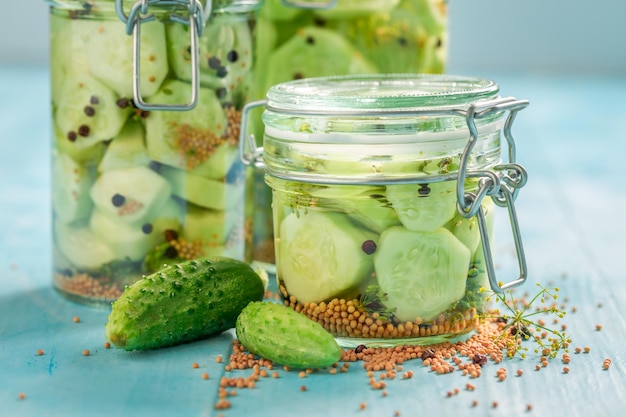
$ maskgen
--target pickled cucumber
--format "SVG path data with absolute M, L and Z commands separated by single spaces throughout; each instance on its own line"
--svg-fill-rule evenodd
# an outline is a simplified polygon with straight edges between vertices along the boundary
M 347 216 L 338 213 L 310 211 L 303 213 L 291 213 L 280 222 L 280 239 L 278 244 L 277 265 L 278 278 L 283 282 L 289 294 L 296 297 L 302 303 L 314 301 L 319 302 L 356 289 L 362 281 L 371 274 L 373 266 L 371 252 L 363 249 L 364 242 L 377 242 L 378 235 L 353 224 Z
M 58 93 L 58 101 L 54 116 L 55 122 L 60 131 L 72 141 L 82 141 L 87 146 L 116 137 L 121 130 L 131 110 L 117 105 L 119 97 L 109 88 L 88 73 L 79 73 L 66 78 L 61 89 Z
M 412 321 L 418 318 L 428 322 L 451 307 L 464 296 L 471 252 L 448 230 L 441 228 L 428 232 L 411 231 L 401 226 L 389 228 L 380 235 L 378 247 L 374 255 L 374 264 L 380 292 L 386 294 L 385 305 L 400 321 Z
M 147 167 L 141 166 L 106 171 L 100 175 L 91 189 L 90 194 L 95 206 L 108 215 L 128 223 L 143 223 L 155 210 L 159 210 L 170 197 L 171 193 L 171 186 L 165 179 Z
M 433 231 L 441 227 L 453 218 L 456 212 L 456 184 L 453 180 L 438 183 L 422 184 L 402 184 L 388 185 L 386 191 L 386 197 L 396 212 L 401 222 L 407 229 L 415 231 Z
M 133 97 L 133 37 L 126 34 L 124 23 L 119 20 L 102 21 L 90 25 L 92 31 L 86 45 L 86 52 L 89 66 L 91 73 L 121 97 Z M 154 95 L 169 72 L 165 39 L 165 31 L 163 23 L 157 21 L 141 24 L 140 49 L 140 75 L 139 79 L 142 96 L 147 97 Z
M 129 120 L 120 133 L 107 147 L 106 151 L 98 167 L 99 172 L 136 166 L 148 166 L 150 162 L 146 149 L 144 127 L 138 122 Z
M 61 153 L 53 153 L 52 170 L 52 206 L 55 214 L 55 218 L 60 222 L 65 224 L 89 218 L 90 213 L 93 205 L 89 195 L 89 191 L 93 184 L 95 179 L 94 172 L 83 166 L 77 163 L 68 155 Z

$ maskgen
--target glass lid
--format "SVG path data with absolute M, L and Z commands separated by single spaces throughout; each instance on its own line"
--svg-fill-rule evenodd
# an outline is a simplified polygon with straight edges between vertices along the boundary
M 316 114 L 341 113 L 360 114 L 373 112 L 414 111 L 419 109 L 464 108 L 479 100 L 496 97 L 499 91 L 498 85 L 490 80 L 474 77 L 434 74 L 378 74 L 374 75 L 351 75 L 302 79 L 283 83 L 271 87 L 267 94 L 267 110 L 280 113 Z

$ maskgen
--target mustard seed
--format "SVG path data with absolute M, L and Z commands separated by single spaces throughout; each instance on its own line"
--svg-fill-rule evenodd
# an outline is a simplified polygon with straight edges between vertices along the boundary
M 607 358 L 603 361 L 603 368 L 604 370 L 608 370 L 610 367 L 611 363 L 611 359 Z
M 73 322 L 75 323 L 79 323 L 80 322 L 80 318 L 78 316 L 74 316 L 73 318 Z
M 37 355 L 40 356 L 44 355 L 44 351 L 42 349 L 38 349 L 37 351 Z
M 83 355 L 84 356 L 88 356 L 90 355 L 90 351 L 86 349 L 85 350 L 84 349 L 82 353 Z
M 199 368 L 199 364 L 194 362 L 193 364 L 192 362 L 192 368 L 196 369 Z
M 303 392 L 307 391 L 307 387 L 305 385 L 301 385 L 303 386 L 300 386 L 300 391 Z
M 569 374 L 570 368 L 566 366 L 566 367 L 563 368 L 563 373 L 567 374 L 568 372 Z
M 110 349 L 111 345 L 109 342 L 105 342 L 103 345 L 105 349 Z
M 24 400 L 26 397 L 25 393 L 19 393 L 18 397 L 20 400 Z
M 202 379 L 206 380 L 209 379 L 209 374 L 205 372 L 205 373 L 202 374 Z

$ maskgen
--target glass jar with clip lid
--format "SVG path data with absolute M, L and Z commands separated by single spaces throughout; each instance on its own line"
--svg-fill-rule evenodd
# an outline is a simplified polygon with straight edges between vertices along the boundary
M 167 263 L 204 256 L 222 255 L 248 261 L 252 258 L 252 205 L 246 179 L 248 173 L 238 156 L 238 143 L 242 108 L 248 99 L 254 67 L 253 47 L 255 14 L 261 2 L 256 0 L 45 0 L 50 8 L 50 48 L 52 141 L 53 283 L 64 296 L 85 303 L 108 306 L 127 285 Z
M 251 103 L 244 109 L 244 121 L 250 109 L 264 105 L 265 134 L 262 148 L 257 148 L 253 138 L 243 136 L 240 141 L 244 162 L 264 168 L 266 181 L 273 191 L 273 213 L 276 253 L 277 284 L 286 304 L 320 323 L 345 346 L 423 344 L 446 340 L 474 331 L 486 302 L 484 288 L 502 291 L 526 281 L 526 264 L 514 201 L 527 180 L 526 170 L 516 162 L 511 126 L 517 113 L 528 105 L 528 101 L 499 96 L 499 87 L 494 81 L 464 76 L 399 74 L 327 77 L 297 80 L 276 85 L 268 91 L 267 100 Z M 499 206 L 508 210 L 519 267 L 519 277 L 503 283 L 496 276 L 491 246 L 494 214 Z M 509 158 L 501 159 L 505 141 Z

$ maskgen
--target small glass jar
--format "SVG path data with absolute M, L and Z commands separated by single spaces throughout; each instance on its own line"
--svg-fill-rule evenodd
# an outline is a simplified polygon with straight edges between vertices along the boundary
M 448 54 L 448 21 L 446 0 L 266 0 L 258 14 L 257 31 L 258 70 L 255 75 L 253 99 L 263 99 L 271 86 L 296 79 L 336 75 L 390 73 L 443 73 L 446 65 Z M 264 184 L 262 175 L 257 175 L 257 220 L 255 224 L 255 258 L 273 265 L 274 259 L 270 201 L 271 193 Z M 260 145 L 263 135 L 263 125 L 260 112 L 256 112 L 254 120 L 256 127 L 254 131 Z
M 263 117 L 265 132 L 262 153 L 266 181 L 273 191 L 273 216 L 276 252 L 277 285 L 286 304 L 323 325 L 343 346 L 370 345 L 422 344 L 451 339 L 474 330 L 485 307 L 485 287 L 498 291 L 523 283 L 526 276 L 523 250 L 513 203 L 518 191 L 526 182 L 526 171 L 515 162 L 514 142 L 510 130 L 514 115 L 529 103 L 500 96 L 497 83 L 473 77 L 405 74 L 327 77 L 284 82 L 269 89 Z M 521 277 L 506 284 L 496 279 L 489 242 L 493 236 L 493 217 L 496 206 L 508 206 L 517 250 Z M 260 149 L 251 150 L 252 143 L 242 141 L 244 160 L 259 162 Z M 501 161 L 502 137 L 508 140 L 509 162 Z
M 65 296 L 84 303 L 108 305 L 120 295 L 125 286 L 168 263 L 204 256 L 228 256 L 247 261 L 252 261 L 252 188 L 246 178 L 249 174 L 237 154 L 242 106 L 248 101 L 254 67 L 253 41 L 257 0 L 230 0 L 207 2 L 184 0 L 164 1 L 48 0 L 50 11 L 51 90 L 53 131 L 52 149 L 53 279 L 55 287 Z

